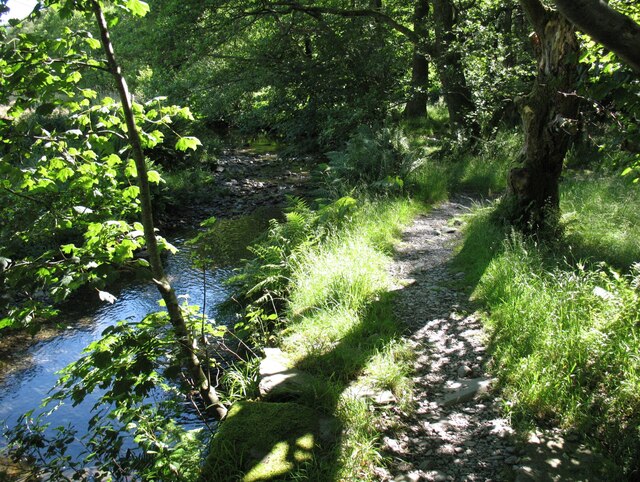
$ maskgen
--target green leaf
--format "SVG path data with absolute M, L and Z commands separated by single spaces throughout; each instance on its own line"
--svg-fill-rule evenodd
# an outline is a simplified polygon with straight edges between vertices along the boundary
M 62 245 L 60 248 L 62 252 L 66 254 L 70 254 L 75 250 L 77 249 L 75 245 L 73 244 L 65 244 L 67 245 Z
M 67 167 L 66 167 L 62 169 L 56 174 L 56 178 L 64 183 L 69 177 L 73 176 L 74 172 L 71 168 Z
M 123 190 L 122 194 L 125 199 L 134 199 L 138 197 L 139 193 L 139 188 L 138 186 L 132 185 Z
M 146 15 L 149 11 L 149 6 L 146 2 L 139 0 L 128 0 L 126 3 L 126 7 L 133 15 L 142 17 Z
M 82 74 L 77 71 L 73 72 L 67 76 L 66 81 L 67 82 L 71 83 L 75 83 L 79 82 L 82 78 Z
M 153 170 L 149 170 L 147 174 L 148 174 L 148 178 L 151 183 L 159 184 L 162 180 L 160 175 L 157 171 Z
M 181 137 L 177 142 L 175 148 L 180 151 L 186 151 L 187 149 L 191 149 L 196 150 L 198 146 L 202 145 L 199 139 L 192 137 L 188 136 L 186 137 Z
M 91 89 L 82 89 L 81 92 L 84 97 L 88 99 L 94 99 L 97 97 L 97 93 L 95 90 Z
M 125 169 L 125 175 L 128 177 L 137 177 L 137 168 L 133 159 L 130 159 L 127 163 L 127 165 Z
M 99 49 L 101 46 L 101 44 L 99 40 L 89 37 L 88 37 L 84 39 L 88 46 L 92 49 Z

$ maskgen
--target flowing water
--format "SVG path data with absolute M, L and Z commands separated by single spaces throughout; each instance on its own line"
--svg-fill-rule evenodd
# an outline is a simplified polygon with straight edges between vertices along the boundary
M 66 329 L 56 336 L 32 346 L 27 353 L 28 361 L 25 368 L 14 372 L 0 383 L 0 421 L 4 420 L 8 427 L 14 426 L 19 416 L 26 411 L 37 408 L 57 380 L 56 372 L 80 357 L 84 348 L 99 338 L 103 330 L 121 320 L 137 321 L 142 319 L 148 314 L 161 309 L 158 304 L 160 296 L 155 286 L 148 282 L 133 282 L 112 293 L 117 295 L 117 302 L 110 304 L 89 300 L 74 310 L 78 314 L 65 317 Z M 216 305 L 224 299 L 228 292 L 223 283 L 230 274 L 230 269 L 219 269 L 207 272 L 204 278 L 202 270 L 193 267 L 188 248 L 184 247 L 184 239 L 172 239 L 172 243 L 181 248 L 177 254 L 168 256 L 165 269 L 178 295 L 188 295 L 189 304 L 202 306 L 206 296 L 207 315 L 211 318 L 217 318 Z M 65 404 L 50 417 L 52 427 L 70 424 L 78 430 L 78 437 L 86 433 L 87 423 L 92 415 L 91 409 L 97 398 L 95 394 L 76 407 L 72 407 L 70 403 Z M 72 448 L 72 455 L 77 455 L 82 448 L 78 445 Z M 6 444 L 6 440 L 0 439 L 0 447 Z M 190 423 L 187 415 L 184 422 Z

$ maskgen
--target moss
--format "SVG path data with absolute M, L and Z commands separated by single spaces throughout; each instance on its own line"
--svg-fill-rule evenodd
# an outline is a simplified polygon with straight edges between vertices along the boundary
M 241 480 L 247 482 L 282 480 L 299 473 L 316 458 L 321 439 L 328 437 L 323 428 L 325 417 L 318 412 L 308 407 L 292 403 L 271 403 L 242 401 L 233 405 L 226 419 L 213 439 L 210 448 L 210 453 L 202 473 L 201 482 Z

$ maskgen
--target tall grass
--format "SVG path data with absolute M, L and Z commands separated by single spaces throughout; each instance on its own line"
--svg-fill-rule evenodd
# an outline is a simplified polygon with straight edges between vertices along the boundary
M 567 179 L 563 185 L 561 206 L 563 214 L 563 222 L 569 243 L 572 247 L 573 252 L 572 256 L 576 259 L 591 260 L 596 262 L 604 261 L 621 269 L 628 269 L 632 263 L 640 261 L 640 189 L 625 178 L 591 174 L 577 174 Z
M 404 226 L 413 217 L 416 208 L 406 200 L 385 200 L 365 204 L 354 215 L 347 228 L 333 234 L 323 245 L 311 247 L 292 272 L 292 288 L 288 310 L 290 323 L 283 333 L 281 346 L 299 366 L 322 380 L 326 388 L 322 397 L 312 397 L 309 402 L 321 407 L 337 416 L 343 428 L 335 465 L 336 480 L 375 480 L 372 468 L 379 458 L 377 448 L 379 435 L 376 429 L 375 418 L 367 402 L 348 395 L 347 387 L 355 382 L 380 390 L 391 389 L 399 399 L 407 398 L 410 355 L 399 337 L 400 328 L 392 313 L 392 298 L 388 293 L 391 283 L 387 269 L 393 244 Z
M 295 401 L 336 418 L 340 433 L 332 447 L 316 447 L 313 459 L 306 463 L 293 466 L 281 480 L 377 480 L 373 469 L 382 459 L 378 451 L 380 434 L 376 425 L 378 415 L 371 410 L 371 401 L 354 396 L 349 387 L 355 384 L 379 391 L 391 390 L 401 402 L 410 399 L 410 369 L 411 353 L 400 339 L 401 328 L 392 313 L 391 279 L 387 270 L 392 249 L 403 228 L 417 212 L 417 206 L 408 200 L 387 198 L 375 201 L 350 201 L 348 210 L 341 209 L 338 219 L 334 205 L 315 214 L 308 212 L 302 217 L 313 221 L 313 230 L 319 236 L 311 240 L 308 228 L 302 229 L 297 221 L 299 217 L 288 213 L 286 222 L 270 227 L 270 235 L 261 242 L 264 250 L 267 242 L 277 246 L 282 237 L 279 233 L 295 230 L 304 233 L 303 241 L 281 252 L 287 255 L 275 261 L 269 257 L 262 259 L 270 267 L 264 273 L 253 264 L 251 275 L 242 281 L 263 285 L 260 277 L 271 276 L 274 268 L 286 269 L 286 276 L 279 278 L 278 292 L 285 300 L 280 317 L 281 332 L 275 334 L 276 341 L 296 366 L 314 376 L 314 382 L 306 385 Z M 220 465 L 230 478 L 238 477 L 236 471 L 242 464 L 243 453 L 231 451 L 219 465 L 213 452 L 209 458 L 209 467 Z M 214 444 L 224 443 L 219 436 Z
M 464 267 L 469 259 L 475 260 L 469 271 L 469 281 L 475 288 L 473 296 L 487 308 L 486 323 L 492 336 L 491 347 L 496 371 L 502 384 L 511 414 L 516 421 L 546 423 L 576 428 L 599 443 L 628 475 L 640 468 L 640 272 L 630 264 L 639 259 L 637 213 L 627 205 L 639 195 L 634 188 L 615 179 L 578 178 L 565 183 L 562 202 L 565 212 L 566 236 L 554 244 L 538 245 L 533 241 L 494 224 L 489 210 L 479 210 L 468 226 L 466 239 L 456 261 Z M 626 268 L 622 273 L 608 267 L 607 262 Z M 580 262 L 580 255 L 588 255 L 588 262 Z

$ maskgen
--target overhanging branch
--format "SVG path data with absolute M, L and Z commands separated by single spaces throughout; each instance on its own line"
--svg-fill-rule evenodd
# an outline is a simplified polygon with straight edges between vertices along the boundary
M 640 73 L 640 25 L 627 16 L 615 10 L 601 0 L 554 0 L 555 5 L 562 14 L 582 31 L 618 55 L 621 59 L 635 70 Z
M 430 51 L 431 49 L 425 46 L 427 40 L 416 32 L 397 21 L 381 11 L 372 9 L 343 9 L 332 7 L 326 7 L 303 5 L 295 2 L 281 1 L 269 2 L 259 9 L 243 12 L 247 16 L 283 14 L 294 12 L 300 12 L 308 15 L 318 20 L 324 15 L 331 15 L 349 18 L 371 18 L 385 24 L 405 37 L 412 43 L 419 46 L 423 49 Z

